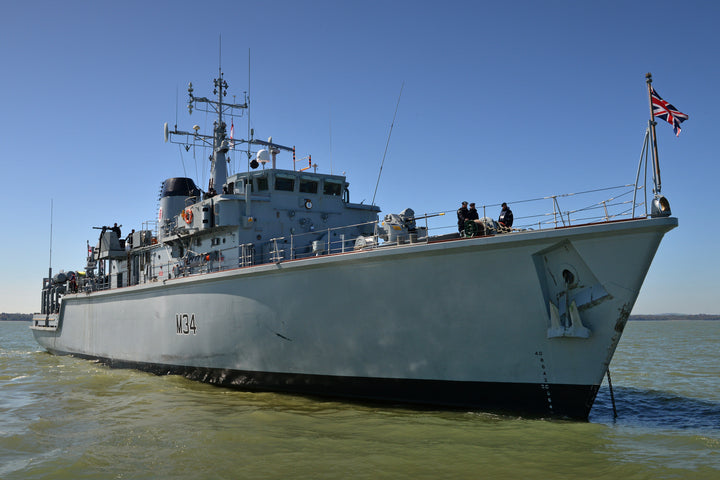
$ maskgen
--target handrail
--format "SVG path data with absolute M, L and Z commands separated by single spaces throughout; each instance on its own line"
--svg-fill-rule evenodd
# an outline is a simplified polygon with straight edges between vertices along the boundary
M 278 264 L 284 261 L 346 253 L 356 250 L 356 236 L 346 236 L 342 231 L 372 226 L 373 234 L 366 237 L 371 240 L 362 246 L 362 250 L 371 250 L 404 243 L 384 241 L 379 226 L 381 220 L 295 233 L 266 241 L 266 247 L 257 252 L 258 245 L 247 243 L 225 248 L 216 248 L 209 252 L 192 252 L 207 257 L 189 262 L 187 258 L 160 263 L 151 263 L 141 274 L 145 282 L 170 280 L 175 278 L 272 263 Z M 635 203 L 637 190 L 643 190 L 644 186 L 631 184 L 560 195 L 553 195 L 507 203 L 512 207 L 516 207 L 520 215 L 515 216 L 515 222 L 511 231 L 517 233 L 533 230 L 553 229 L 572 225 L 607 222 L 623 218 L 632 218 L 636 208 L 645 204 L 645 195 L 641 195 L 641 203 Z M 442 221 L 454 210 L 447 210 L 414 216 L 413 220 L 425 220 L 425 228 L 419 227 L 423 234 L 413 239 L 416 243 L 425 243 L 449 233 L 457 232 L 457 224 L 446 225 Z M 111 289 L 111 274 L 85 279 L 79 292 L 106 290 Z M 499 207 L 501 203 L 481 205 L 484 216 L 490 207 Z M 156 232 L 157 222 L 144 222 L 143 226 L 150 230 L 154 226 Z M 597 196 L 613 190 L 613 195 L 603 197 Z M 585 204 L 574 205 L 580 200 L 587 197 Z M 316 241 L 308 241 L 307 236 L 311 236 Z M 411 235 L 406 241 L 414 243 Z M 60 306 L 53 304 L 54 309 Z
M 633 209 L 631 200 L 623 199 L 634 193 L 635 185 L 630 184 L 565 194 L 545 196 L 527 200 L 507 202 L 511 205 L 522 205 L 525 210 L 527 204 L 552 201 L 552 211 L 529 211 L 528 214 L 516 216 L 512 231 L 518 233 L 525 231 L 549 229 L 585 223 L 607 222 L 630 216 Z M 325 256 L 354 250 L 354 245 L 349 248 L 348 243 L 355 240 L 346 238 L 341 234 L 337 235 L 338 239 L 332 240 L 333 233 L 354 228 L 372 225 L 377 228 L 378 222 L 373 221 L 292 234 L 288 236 L 275 237 L 267 241 L 270 246 L 266 252 L 256 252 L 254 244 L 248 243 L 237 246 L 213 250 L 221 257 L 232 251 L 238 251 L 237 261 L 231 263 L 218 260 L 202 265 L 186 268 L 180 276 L 200 274 L 264 264 L 279 263 L 289 260 Z M 430 219 L 438 220 L 455 210 L 425 213 L 414 217 L 415 221 L 424 219 L 427 235 L 423 237 L 423 244 L 444 231 L 456 231 L 456 225 L 431 224 Z M 563 205 L 581 197 L 630 188 L 605 198 L 592 199 L 586 204 L 575 208 L 561 209 L 559 199 L 563 199 Z M 373 240 L 363 249 L 374 249 L 388 246 L 387 242 L 381 243 L 382 237 L 375 227 L 375 233 L 369 237 Z M 151 277 L 157 278 L 158 271 L 171 272 L 177 261 L 153 266 Z M 319 243 L 317 250 L 308 249 L 312 242 L 301 241 L 309 235 L 322 242 L 322 250 Z M 490 207 L 499 207 L 502 203 L 482 205 L 484 213 Z

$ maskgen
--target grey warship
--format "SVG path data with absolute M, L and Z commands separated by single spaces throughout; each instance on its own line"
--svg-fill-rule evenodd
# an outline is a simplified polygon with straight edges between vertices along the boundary
M 205 192 L 190 178 L 168 178 L 162 184 L 157 219 L 122 240 L 112 228 L 102 228 L 97 245 L 89 245 L 85 268 L 48 274 L 43 280 L 40 313 L 34 315 L 31 328 L 36 341 L 50 353 L 97 360 L 113 367 L 140 369 L 158 374 L 179 374 L 195 380 L 252 391 L 267 391 L 430 406 L 516 413 L 524 415 L 587 419 L 651 262 L 665 233 L 679 225 L 660 189 L 656 151 L 654 156 L 655 192 L 651 212 L 637 213 L 633 198 L 632 214 L 617 218 L 606 211 L 600 220 L 552 223 L 534 228 L 504 228 L 488 218 L 467 222 L 460 232 L 432 234 L 426 223 L 431 215 L 417 215 L 410 208 L 379 218 L 379 206 L 351 202 L 345 176 L 319 173 L 310 160 L 305 168 L 296 168 L 295 148 L 267 139 L 234 139 L 226 122 L 248 108 L 248 103 L 227 102 L 228 85 L 219 70 L 213 99 L 195 96 L 190 83 L 188 107 L 216 115 L 212 133 L 165 128 L 165 140 L 187 145 L 205 144 L 212 148 L 211 173 Z M 245 148 L 247 171 L 228 175 L 228 151 Z M 277 168 L 280 156 L 292 157 L 292 169 Z

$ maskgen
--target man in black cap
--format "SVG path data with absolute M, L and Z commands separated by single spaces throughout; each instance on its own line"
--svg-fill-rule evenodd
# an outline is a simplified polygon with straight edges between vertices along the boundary
M 470 203 L 469 206 L 468 214 L 467 219 L 470 220 L 477 220 L 479 219 L 479 215 L 476 209 L 475 204 L 476 203 Z
M 507 204 L 503 202 L 501 207 L 502 207 L 501 213 L 498 222 L 502 227 L 506 227 L 508 230 L 512 227 L 513 221 L 513 214 Z
M 464 226 L 469 214 L 468 206 L 468 202 L 463 201 L 461 207 L 457 211 L 458 226 L 458 230 L 461 234 L 464 230 Z
M 121 237 L 121 232 L 120 228 L 117 223 L 114 223 L 114 225 L 111 229 L 111 231 L 115 232 L 118 238 L 119 241 Z

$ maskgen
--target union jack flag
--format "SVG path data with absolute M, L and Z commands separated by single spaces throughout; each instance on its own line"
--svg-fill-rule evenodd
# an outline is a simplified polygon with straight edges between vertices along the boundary
M 651 87 L 652 108 L 654 116 L 662 119 L 673 125 L 676 136 L 678 136 L 681 130 L 680 125 L 681 123 L 689 118 L 688 115 L 679 111 L 670 103 L 662 99 L 656 91 Z

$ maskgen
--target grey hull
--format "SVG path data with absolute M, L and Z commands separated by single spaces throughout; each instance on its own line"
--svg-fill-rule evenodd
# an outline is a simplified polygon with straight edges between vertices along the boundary
M 378 249 L 262 265 L 99 292 L 65 295 L 54 327 L 34 326 L 36 340 L 50 352 L 103 360 L 113 366 L 138 368 L 159 373 L 176 373 L 211 383 L 245 388 L 497 410 L 586 418 L 663 234 L 677 225 L 676 218 L 654 218 Z

